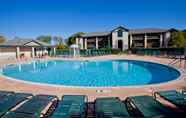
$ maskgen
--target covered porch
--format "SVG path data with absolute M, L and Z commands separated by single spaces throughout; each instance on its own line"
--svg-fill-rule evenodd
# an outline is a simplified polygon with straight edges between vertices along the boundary
M 108 36 L 101 36 L 87 37 L 77 38 L 76 40 L 76 44 L 81 46 L 79 47 L 82 49 L 100 49 L 111 48 L 112 46 L 112 40 L 110 35 Z
M 1 57 L 9 58 L 9 57 L 18 59 L 25 58 L 29 58 L 42 57 L 48 55 L 52 54 L 51 53 L 55 54 L 56 51 L 55 46 L 50 45 L 43 42 L 42 42 L 35 40 L 10 40 L 6 42 L 5 43 L 0 45 L 0 53 Z

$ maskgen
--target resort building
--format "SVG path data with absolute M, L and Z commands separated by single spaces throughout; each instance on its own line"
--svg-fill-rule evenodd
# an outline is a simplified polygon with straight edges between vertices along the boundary
M 51 50 L 55 50 L 55 47 L 53 46 L 40 41 L 32 39 L 17 39 L 17 38 L 13 40 L 9 40 L 2 44 L 0 44 L 0 57 L 3 58 L 18 58 L 18 59 L 22 56 L 30 58 L 31 57 L 37 57 L 41 56 L 45 54 L 48 54 Z
M 80 45 L 80 48 L 83 49 L 99 49 L 106 48 L 119 49 L 123 51 L 130 48 L 139 48 L 137 47 L 144 48 L 161 48 L 165 47 L 165 48 L 169 46 L 169 42 L 171 39 L 171 33 L 176 31 L 178 30 L 172 29 L 158 29 L 154 28 L 138 29 L 128 29 L 121 26 L 107 32 L 99 32 L 87 33 L 81 36 L 76 38 L 76 44 Z

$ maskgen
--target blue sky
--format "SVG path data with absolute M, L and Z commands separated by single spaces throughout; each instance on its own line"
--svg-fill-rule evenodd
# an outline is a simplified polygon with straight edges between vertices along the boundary
M 11 39 L 16 36 L 21 37 L 30 38 L 34 38 L 40 35 L 58 35 L 66 38 L 75 32 L 83 31 L 83 32 L 106 31 L 110 30 L 120 25 L 121 25 L 127 28 L 153 28 L 173 28 L 186 29 L 186 0 L 0 0 L 0 35 L 3 35 L 9 39 Z

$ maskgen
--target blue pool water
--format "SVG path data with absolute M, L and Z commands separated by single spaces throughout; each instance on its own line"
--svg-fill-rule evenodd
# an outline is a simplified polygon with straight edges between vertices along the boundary
M 170 67 L 164 65 L 147 62 L 140 61 L 124 60 L 118 60 L 96 61 L 62 61 L 57 60 L 53 61 L 44 61 L 46 62 L 40 61 L 32 62 L 25 64 L 9 65 L 2 69 L 2 74 L 6 76 L 20 80 L 39 83 L 68 86 L 75 86 L 98 87 L 108 87 L 125 86 L 140 85 L 144 85 L 155 84 L 169 81 L 177 79 L 181 75 L 178 71 Z

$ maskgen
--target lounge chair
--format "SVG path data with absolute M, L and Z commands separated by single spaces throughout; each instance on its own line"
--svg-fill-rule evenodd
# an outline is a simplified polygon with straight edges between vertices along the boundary
M 40 113 L 45 109 L 48 104 L 49 106 L 49 103 L 52 103 L 50 107 L 51 109 L 51 106 L 55 107 L 57 99 L 57 97 L 56 96 L 42 95 L 39 95 L 35 96 L 30 99 L 19 107 L 14 110 L 9 112 L 5 115 L 4 114 L 3 118 L 39 118 L 42 114 L 43 116 L 43 117 L 47 117 L 46 115 L 47 113 L 46 111 L 46 114 L 44 114 Z
M 57 107 L 54 112 L 50 117 L 53 118 L 85 118 L 86 116 L 87 104 L 86 106 L 87 98 L 87 97 L 83 95 L 65 95 L 61 98 L 63 99 L 59 102 Z
M 119 98 L 113 97 L 110 97 L 106 98 L 97 98 L 95 101 L 95 112 L 96 118 L 108 118 L 117 117 L 115 118 L 122 117 L 120 118 L 125 117 L 129 117 L 129 115 L 125 105 Z
M 0 97 L 0 116 L 2 116 L 6 113 L 11 109 L 15 107 L 17 105 L 25 100 L 30 96 L 32 96 L 31 94 L 21 93 L 15 93 L 9 92 L 11 93 L 5 93 L 5 92 L 2 94 L 1 92 L 1 95 L 4 95 L 3 94 L 5 95 Z
M 131 114 L 132 115 L 136 117 L 140 117 L 155 118 L 173 118 L 177 116 L 178 118 L 178 114 L 176 112 L 169 108 L 163 105 L 159 102 L 154 99 L 153 97 L 149 96 L 133 96 L 135 97 L 130 97 L 126 98 L 126 104 L 128 109 L 131 109 L 129 110 Z
M 15 93 L 11 91 L 0 91 L 0 100 L 1 98 L 1 97 L 13 94 Z
M 155 92 L 154 95 L 156 99 L 157 95 L 158 95 L 164 99 L 175 105 L 181 109 L 185 112 L 186 112 L 186 95 L 182 94 L 182 93 L 175 90 L 166 90 L 168 91 L 163 91 Z

